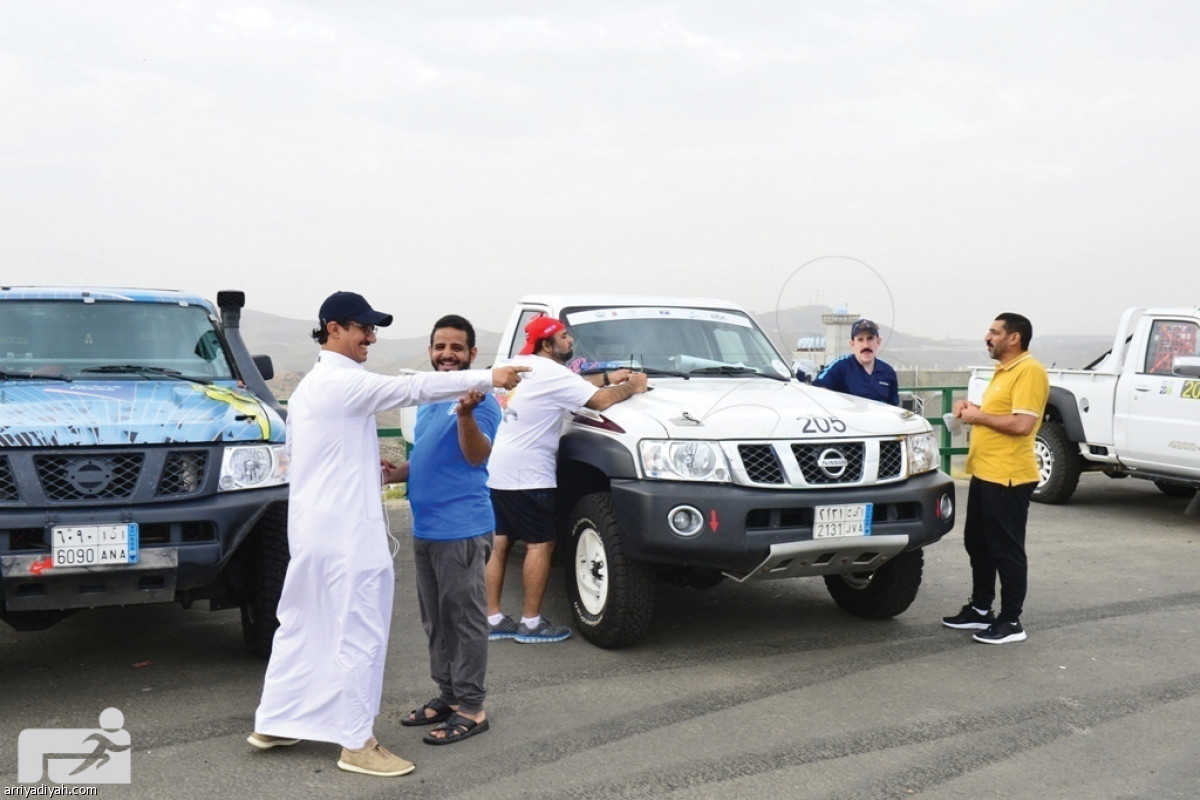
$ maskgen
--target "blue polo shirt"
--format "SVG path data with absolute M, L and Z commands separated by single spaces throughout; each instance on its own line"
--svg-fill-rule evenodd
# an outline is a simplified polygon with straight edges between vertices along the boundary
M 813 382 L 816 386 L 899 406 L 898 380 L 895 370 L 888 364 L 877 358 L 872 373 L 867 373 L 853 354 L 846 354 L 834 360 L 821 371 Z
M 418 538 L 444 541 L 469 538 L 493 532 L 495 523 L 487 481 L 488 474 L 486 463 L 476 467 L 468 463 L 458 443 L 456 401 L 422 405 L 418 410 L 408 484 L 409 499 L 413 514 L 413 535 Z M 472 412 L 482 433 L 493 442 L 501 417 L 501 410 L 494 396 L 490 392 Z

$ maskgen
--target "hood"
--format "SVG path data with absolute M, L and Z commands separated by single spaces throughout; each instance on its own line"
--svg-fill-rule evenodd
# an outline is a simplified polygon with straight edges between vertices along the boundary
M 226 441 L 284 441 L 284 427 L 280 416 L 252 395 L 228 383 L 208 385 L 177 381 L 76 381 L 70 383 L 25 381 L 0 383 L 0 446 L 9 447 L 195 443 Z
M 932 429 L 922 416 L 900 408 L 791 381 L 786 383 L 762 378 L 694 378 L 687 380 L 651 379 L 652 390 L 606 409 L 604 415 L 625 429 L 653 437 L 653 428 L 661 428 L 669 438 L 722 440 L 832 438 L 855 438 L 916 433 Z

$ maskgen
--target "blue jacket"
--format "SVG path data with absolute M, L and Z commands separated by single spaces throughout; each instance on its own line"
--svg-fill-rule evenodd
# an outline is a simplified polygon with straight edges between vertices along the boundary
M 875 359 L 873 373 L 867 373 L 852 353 L 838 357 L 824 368 L 813 382 L 816 386 L 899 406 L 898 380 L 895 370 L 881 359 Z

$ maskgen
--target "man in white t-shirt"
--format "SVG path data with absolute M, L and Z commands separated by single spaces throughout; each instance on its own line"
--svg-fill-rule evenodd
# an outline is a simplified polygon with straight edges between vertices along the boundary
M 599 387 L 565 367 L 572 357 L 573 340 L 560 320 L 545 316 L 533 318 L 525 327 L 526 343 L 513 365 L 529 368 L 517 390 L 509 395 L 489 461 L 489 486 L 496 518 L 495 544 L 486 568 L 490 640 L 513 638 L 522 643 L 559 642 L 571 636 L 569 628 L 552 624 L 541 612 L 556 536 L 554 521 L 557 452 L 564 415 L 585 407 L 600 411 L 647 389 L 646 374 L 621 369 L 593 377 L 604 385 Z M 501 612 L 501 596 L 510 544 L 514 537 L 527 543 L 522 573 L 524 596 L 522 617 L 519 623 Z

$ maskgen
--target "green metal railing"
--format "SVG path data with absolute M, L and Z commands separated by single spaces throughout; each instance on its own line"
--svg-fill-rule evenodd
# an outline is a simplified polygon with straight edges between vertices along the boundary
M 404 451 L 406 459 L 411 455 L 412 443 L 403 439 L 403 433 L 401 428 L 395 427 L 391 428 L 381 427 L 376 431 L 380 439 L 392 438 L 401 439 L 404 444 Z

